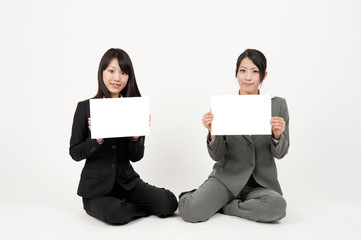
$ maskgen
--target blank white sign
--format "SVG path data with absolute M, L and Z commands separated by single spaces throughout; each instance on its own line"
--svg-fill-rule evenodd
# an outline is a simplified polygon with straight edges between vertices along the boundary
M 211 96 L 211 110 L 214 115 L 214 119 L 212 123 L 212 135 L 271 135 L 271 129 L 270 123 L 271 117 L 271 95 L 237 95 L 235 96 Z
M 124 98 L 112 98 L 94 99 L 90 99 L 91 132 L 91 139 L 102 138 L 124 137 L 139 136 L 149 135 L 149 101 L 147 97 L 128 97 Z

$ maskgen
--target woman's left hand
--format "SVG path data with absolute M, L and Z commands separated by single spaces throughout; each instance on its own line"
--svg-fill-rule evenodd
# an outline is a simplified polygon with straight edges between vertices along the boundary
M 272 129 L 273 137 L 277 140 L 279 140 L 281 136 L 281 135 L 285 130 L 285 122 L 283 118 L 279 117 L 272 117 L 270 122 Z
M 137 141 L 139 138 L 139 136 L 134 136 L 131 138 L 135 141 Z M 149 128 L 151 125 L 151 115 L 149 115 Z

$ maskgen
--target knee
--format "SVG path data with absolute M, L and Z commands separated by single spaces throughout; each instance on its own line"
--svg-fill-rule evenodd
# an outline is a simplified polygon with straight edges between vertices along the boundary
M 185 194 L 180 198 L 179 202 L 178 211 L 179 209 L 179 214 L 184 221 L 194 223 L 207 221 L 211 216 L 208 215 L 206 211 L 202 210 L 202 203 L 196 199 L 193 198 L 191 194 Z
M 178 204 L 177 200 L 175 196 L 172 192 L 168 190 L 163 190 L 165 191 L 160 198 L 160 202 L 159 206 L 160 206 L 155 214 L 160 217 L 166 217 L 171 215 L 177 210 Z
M 113 225 L 123 225 L 128 223 L 137 218 L 128 212 L 132 212 L 127 209 L 132 209 L 132 206 L 128 206 L 128 204 L 125 200 L 121 200 L 115 204 L 109 204 L 108 206 L 104 206 L 103 211 L 103 221 L 106 223 Z
M 106 204 L 99 204 L 97 200 L 99 199 L 91 199 L 84 207 L 85 210 L 89 215 L 94 217 L 108 224 L 115 225 L 122 225 L 130 222 L 131 218 L 125 214 L 124 215 L 122 210 L 126 204 L 124 200 L 123 201 L 119 200 L 119 202 L 113 202 Z
M 106 223 L 112 225 L 123 225 L 128 223 L 133 220 L 131 219 L 127 216 L 120 214 L 115 211 L 105 211 L 104 213 L 104 217 L 102 220 Z
M 268 195 L 263 201 L 266 206 L 266 211 L 264 212 L 262 220 L 259 222 L 273 222 L 279 220 L 280 220 L 285 217 L 287 204 L 285 200 L 280 194 L 276 193 L 277 194 Z

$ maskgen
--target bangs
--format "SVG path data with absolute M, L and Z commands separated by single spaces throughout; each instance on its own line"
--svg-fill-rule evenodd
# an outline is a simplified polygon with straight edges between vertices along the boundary
M 125 51 L 122 50 L 115 53 L 114 57 L 117 58 L 120 69 L 125 73 L 130 76 L 133 76 L 134 74 L 133 68 L 131 60 L 129 56 Z
M 118 54 L 116 57 L 118 61 L 119 66 L 123 72 L 127 74 L 127 75 L 131 75 L 132 73 L 132 69 L 131 64 L 125 57 Z

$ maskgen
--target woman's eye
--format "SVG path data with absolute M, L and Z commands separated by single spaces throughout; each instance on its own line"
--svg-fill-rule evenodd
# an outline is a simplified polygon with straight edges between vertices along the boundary
M 107 70 L 111 73 L 114 73 L 114 70 Z
M 240 72 L 245 72 L 245 70 L 244 69 L 240 69 Z
M 124 72 L 121 72 L 122 75 L 128 75 Z
M 258 70 L 254 70 L 253 73 L 259 73 L 259 71 Z

